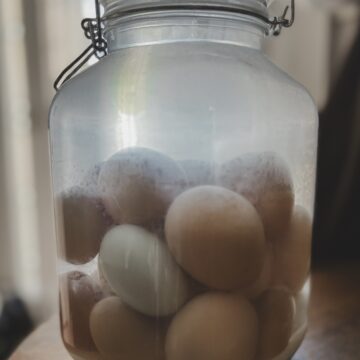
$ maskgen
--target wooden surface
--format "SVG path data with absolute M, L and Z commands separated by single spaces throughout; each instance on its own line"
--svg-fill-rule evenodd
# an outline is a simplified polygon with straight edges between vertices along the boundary
M 360 359 L 360 264 L 350 264 L 334 265 L 317 269 L 313 272 L 312 283 L 312 294 L 309 318 L 309 329 L 308 334 L 302 346 L 295 356 L 293 360 L 355 360 Z M 57 317 L 54 317 L 31 335 L 20 347 L 10 360 L 71 360 L 61 342 Z
M 293 360 L 356 360 L 360 359 L 360 263 L 352 263 L 350 264 L 340 264 L 317 269 L 313 274 L 312 281 L 312 291 L 309 318 L 310 321 L 307 336 L 302 346 Z

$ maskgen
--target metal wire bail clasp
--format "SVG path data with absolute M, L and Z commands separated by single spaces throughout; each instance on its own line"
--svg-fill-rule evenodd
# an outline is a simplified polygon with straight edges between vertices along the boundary
M 271 27 L 271 31 L 274 36 L 279 36 L 281 32 L 283 27 L 287 28 L 291 27 L 294 23 L 295 19 L 295 0 L 291 0 L 291 4 L 287 6 L 286 7 L 283 13 L 280 17 L 274 17 L 271 21 L 270 19 L 269 23 Z M 286 17 L 287 15 L 290 7 L 291 11 L 291 15 L 289 20 Z
M 62 71 L 54 83 L 54 87 L 57 92 L 61 86 L 75 75 L 90 59 L 93 55 L 98 59 L 99 59 L 107 55 L 107 43 L 103 36 L 103 21 L 101 17 L 99 0 L 95 0 L 96 15 L 95 19 L 90 18 L 82 19 L 81 25 L 86 37 L 91 40 L 91 44 L 70 64 Z
M 94 55 L 99 59 L 107 55 L 107 44 L 106 40 L 102 36 L 102 23 L 98 24 L 97 19 L 86 18 L 82 21 L 81 25 L 84 31 L 86 38 L 90 39 L 94 50 Z
M 104 18 L 101 18 L 99 0 L 95 0 L 96 14 L 96 19 L 88 18 L 84 19 L 81 23 L 83 29 L 86 37 L 91 40 L 91 44 L 69 65 L 63 70 L 54 83 L 55 90 L 58 91 L 62 84 L 63 84 L 75 75 L 89 60 L 93 55 L 99 59 L 107 55 L 107 43 L 103 36 Z M 182 9 L 190 10 L 203 9 L 219 10 L 233 12 L 244 15 L 257 17 L 268 25 L 267 33 L 276 36 L 280 35 L 282 29 L 291 27 L 294 23 L 295 19 L 295 0 L 291 0 L 290 6 L 287 6 L 281 16 L 270 19 L 261 14 L 238 7 L 239 8 L 219 6 L 203 5 L 202 6 L 194 4 L 186 5 L 172 4 L 172 5 L 152 7 L 152 11 L 157 10 Z M 143 10 L 141 8 L 121 13 L 114 13 L 112 17 L 119 17 L 136 13 Z M 289 9 L 291 10 L 291 15 L 288 20 L 287 16 Z

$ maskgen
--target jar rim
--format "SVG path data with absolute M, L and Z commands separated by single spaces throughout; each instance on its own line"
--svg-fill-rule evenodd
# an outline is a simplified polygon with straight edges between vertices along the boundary
M 148 11 L 154 9 L 168 8 L 170 7 L 176 10 L 176 8 L 193 7 L 206 8 L 216 10 L 217 8 L 233 10 L 240 9 L 251 12 L 259 16 L 266 18 L 268 17 L 268 6 L 269 0 L 175 0 L 177 1 L 171 0 L 100 0 L 105 9 L 105 17 L 111 16 L 115 14 L 137 11 Z

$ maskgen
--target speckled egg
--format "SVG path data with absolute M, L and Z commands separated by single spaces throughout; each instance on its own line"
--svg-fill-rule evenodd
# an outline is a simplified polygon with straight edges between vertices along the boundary
M 243 297 L 222 293 L 209 293 L 196 297 L 191 301 L 176 315 L 169 328 L 166 339 L 166 360 L 253 360 L 255 354 L 258 335 L 258 322 L 256 313 L 253 306 Z
M 283 289 L 270 289 L 263 294 L 256 302 L 256 307 L 259 320 L 259 338 L 257 348 L 257 360 L 267 360 L 271 359 L 282 352 L 288 345 L 291 335 L 295 312 L 295 305 L 294 300 L 290 293 Z
M 133 225 L 120 225 L 109 231 L 104 238 L 101 247 L 99 259 L 103 274 L 110 286 L 123 301 L 131 307 L 144 314 L 152 316 L 166 316 L 175 312 L 188 300 L 190 293 L 188 279 L 172 257 L 165 243 L 155 235 L 144 229 Z
M 289 231 L 285 237 L 275 245 L 275 265 L 276 269 L 275 278 L 275 284 L 284 286 L 294 293 L 297 293 L 304 285 L 309 275 L 311 258 L 312 221 L 312 220 L 307 210 L 300 206 L 296 206 L 291 221 Z
M 209 162 L 204 161 L 200 160 L 183 160 L 178 163 L 184 170 L 187 178 L 188 188 L 204 185 L 214 185 L 215 179 L 215 173 L 214 171 L 215 165 Z
M 100 193 L 107 211 L 118 224 L 125 223 L 139 225 L 144 225 L 160 221 L 163 219 L 169 206 L 172 201 L 186 186 L 186 177 L 183 171 L 175 161 L 168 157 L 154 150 L 143 148 L 129 148 L 121 151 L 114 155 L 103 165 L 99 178 L 99 185 Z
M 96 348 L 91 336 L 89 324 L 90 314 L 94 306 L 103 298 L 103 294 L 100 288 L 92 278 L 80 272 L 71 272 L 61 276 L 60 281 L 60 298 L 61 318 L 62 336 L 65 344 L 70 350 L 74 351 L 91 353 L 96 357 Z
M 95 195 L 93 196 L 98 195 L 99 191 L 98 182 L 100 172 L 105 162 L 101 162 L 96 164 L 88 170 L 80 183 L 80 186 L 85 189 L 90 193 L 94 194 Z
M 263 227 L 260 219 L 254 207 L 242 196 L 224 188 L 213 186 L 203 186 L 188 190 L 175 199 L 168 212 L 165 224 L 166 237 L 170 250 L 180 265 L 193 277 L 200 282 L 212 288 L 222 290 L 231 290 L 249 286 L 260 274 L 265 258 L 265 244 Z
M 59 236 L 60 251 L 65 260 L 74 264 L 83 264 L 92 260 L 99 252 L 101 241 L 111 222 L 105 211 L 99 198 L 95 196 L 82 187 L 74 187 L 56 196 L 56 209 L 58 222 L 57 224 Z
M 144 316 L 124 305 L 118 297 L 110 297 L 103 300 L 96 305 L 91 314 L 90 323 L 91 331 L 94 341 L 102 356 L 106 360 L 117 360 L 121 359 L 128 360 L 164 360 L 164 339 L 166 326 L 166 322 Z
M 266 152 L 262 153 L 249 153 L 223 164 L 217 174 L 217 183 L 245 196 L 257 209 L 263 221 L 266 236 L 269 241 L 276 241 L 282 238 L 288 229 L 294 204 L 294 197 L 292 177 L 289 169 L 285 161 L 275 153 L 271 152 Z

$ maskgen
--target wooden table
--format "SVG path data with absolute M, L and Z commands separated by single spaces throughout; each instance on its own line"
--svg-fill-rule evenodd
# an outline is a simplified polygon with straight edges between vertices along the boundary
M 311 302 L 308 334 L 302 346 L 295 356 L 293 360 L 355 360 L 360 359 L 360 263 L 333 265 L 319 268 L 313 271 L 312 284 L 312 297 Z M 71 360 L 61 342 L 57 317 L 56 316 L 36 330 L 19 348 L 9 360 Z
M 340 264 L 319 268 L 313 272 L 312 283 L 312 291 L 309 318 L 309 328 L 307 336 L 301 348 L 296 355 L 294 360 L 356 360 L 360 359 L 360 262 L 358 263 Z

